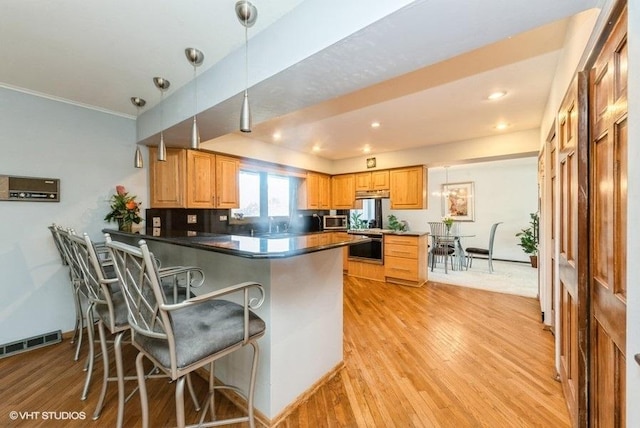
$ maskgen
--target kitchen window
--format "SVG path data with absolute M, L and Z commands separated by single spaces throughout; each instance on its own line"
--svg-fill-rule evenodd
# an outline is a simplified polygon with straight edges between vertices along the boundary
M 237 220 L 244 219 L 255 219 L 271 217 L 287 217 L 290 215 L 291 197 L 291 181 L 289 177 L 264 172 L 260 172 L 245 170 L 240 170 L 239 179 L 240 208 L 231 210 L 231 214 L 232 218 Z

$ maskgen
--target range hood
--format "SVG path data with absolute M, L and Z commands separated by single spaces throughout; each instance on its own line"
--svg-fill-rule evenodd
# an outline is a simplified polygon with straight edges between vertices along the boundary
M 361 190 L 356 192 L 355 196 L 356 200 L 361 199 L 376 199 L 389 198 L 390 194 L 389 190 L 369 190 L 363 191 Z

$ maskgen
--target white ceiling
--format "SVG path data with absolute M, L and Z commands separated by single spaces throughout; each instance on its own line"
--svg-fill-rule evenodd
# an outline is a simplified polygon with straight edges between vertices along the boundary
M 342 159 L 361 155 L 366 145 L 375 153 L 488 136 L 498 132 L 514 132 L 539 127 L 570 16 L 597 4 L 598 0 L 539 0 L 483 0 L 481 7 L 476 0 L 416 1 L 298 63 L 252 85 L 250 93 L 254 119 L 252 138 L 309 153 L 317 146 L 317 155 L 329 159 Z M 205 53 L 205 61 L 197 75 L 212 71 L 228 56 L 244 50 L 244 29 L 235 17 L 234 0 L 103 0 L 97 1 L 3 0 L 0 4 L 0 85 L 131 117 L 137 112 L 128 99 L 135 95 L 147 99 L 146 114 L 160 100 L 151 78 L 157 75 L 170 79 L 173 93 L 193 80 L 193 70 L 182 53 L 186 47 L 197 47 Z M 219 137 L 238 129 L 237 94 L 198 115 L 203 140 Z M 259 11 L 257 23 L 250 30 L 250 44 L 260 41 L 261 31 L 277 29 L 281 17 L 298 12 L 295 7 L 317 0 L 253 0 Z M 166 129 L 169 145 L 187 145 L 188 115 Z M 486 96 L 494 90 L 506 90 L 508 95 L 498 101 L 486 101 Z M 510 124 L 505 131 L 494 129 L 499 120 Z M 143 141 L 153 145 L 156 129 Z M 319 19 L 317 31 L 331 24 Z M 382 123 L 376 130 L 369 127 L 372 120 Z M 171 108 L 171 98 L 162 103 Z M 372 2 L 361 0 L 363 7 Z

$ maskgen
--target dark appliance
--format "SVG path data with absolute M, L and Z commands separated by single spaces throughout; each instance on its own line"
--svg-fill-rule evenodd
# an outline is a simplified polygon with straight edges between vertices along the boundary
M 379 264 L 383 264 L 383 235 L 381 230 L 369 229 L 364 230 L 352 230 L 348 232 L 352 234 L 365 236 L 370 238 L 370 241 L 354 244 L 349 246 L 349 260 L 362 261 Z
M 60 202 L 60 180 L 52 178 L 24 177 L 0 175 L 0 200 L 13 201 L 35 201 Z

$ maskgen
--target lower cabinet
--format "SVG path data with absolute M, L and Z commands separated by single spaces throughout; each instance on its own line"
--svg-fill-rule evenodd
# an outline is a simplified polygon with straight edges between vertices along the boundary
M 384 236 L 384 268 L 385 280 L 388 282 L 419 287 L 427 281 L 428 277 L 427 260 L 428 244 L 427 239 L 428 235 L 416 236 L 394 235 L 389 234 Z

